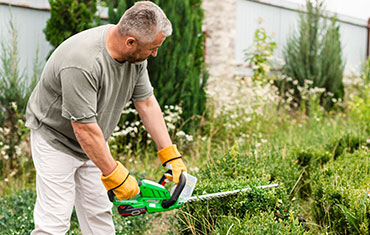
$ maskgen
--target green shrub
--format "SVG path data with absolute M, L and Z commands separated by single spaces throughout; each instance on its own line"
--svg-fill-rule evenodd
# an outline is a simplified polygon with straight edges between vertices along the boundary
M 337 139 L 333 139 L 331 143 L 329 143 L 326 147 L 328 150 L 334 154 L 334 159 L 335 159 L 339 156 L 348 152 L 348 153 L 352 153 L 361 148 L 367 147 L 368 148 L 370 147 L 370 143 L 367 140 L 366 136 L 362 136 L 358 133 L 346 133 L 346 134 Z
M 203 11 L 201 7 L 201 0 L 175 0 L 171 1 L 157 0 L 153 1 L 160 6 L 166 14 L 173 26 L 173 32 L 171 36 L 167 38 L 159 50 L 156 58 L 149 58 L 148 69 L 151 82 L 154 88 L 154 92 L 161 107 L 168 105 L 179 105 L 183 111 L 182 116 L 183 130 L 189 132 L 189 130 L 197 128 L 197 124 L 201 115 L 205 112 L 206 99 L 205 88 L 207 77 L 204 65 L 204 49 L 203 45 L 204 37 L 202 30 Z M 118 7 L 115 11 L 112 4 L 109 5 L 109 23 L 116 24 L 126 9 L 132 5 L 135 1 L 128 1 L 122 0 L 118 2 Z
M 314 234 L 311 232 L 306 230 L 304 226 L 299 221 L 292 213 L 289 213 L 289 218 L 284 220 L 280 219 L 276 219 L 275 215 L 273 211 L 267 211 L 265 212 L 261 212 L 254 214 L 248 214 L 242 219 L 236 217 L 228 216 L 218 218 L 218 225 L 213 234 L 236 234 L 265 235 L 269 234 L 273 235 L 280 234 L 292 234 L 296 235 L 307 234 Z
M 50 6 L 50 11 L 51 15 L 44 30 L 44 33 L 47 39 L 53 47 L 49 55 L 65 40 L 71 36 L 84 30 L 92 27 L 93 19 L 94 15 L 97 10 L 96 5 L 96 0 L 82 0 L 78 1 L 72 0 L 49 0 Z
M 284 49 L 284 54 L 285 64 L 283 69 L 288 79 L 281 83 L 277 83 L 284 94 L 291 90 L 294 97 L 293 102 L 299 105 L 305 104 L 309 109 L 310 101 L 305 98 L 301 90 L 308 90 L 316 88 L 324 88 L 320 95 L 319 100 L 321 105 L 328 109 L 332 108 L 336 101 L 343 98 L 344 94 L 343 77 L 344 64 L 342 60 L 341 46 L 339 30 L 336 19 L 332 17 L 330 26 L 322 16 L 324 11 L 322 7 L 323 3 L 317 0 L 315 7 L 311 1 L 306 1 L 307 13 L 301 13 L 298 34 L 292 35 Z
M 355 227 L 364 227 L 362 223 L 369 220 L 369 213 L 365 213 L 361 212 L 362 219 L 357 221 L 359 224 L 360 220 L 361 224 L 354 225 L 348 222 L 348 213 L 345 208 L 352 213 L 360 212 L 363 208 L 359 208 L 360 201 L 363 200 L 363 195 L 368 192 L 370 178 L 368 166 L 368 161 L 369 151 L 357 151 L 341 155 L 334 161 L 330 161 L 325 167 L 315 172 L 311 177 L 312 191 L 312 214 L 315 221 L 323 227 L 338 234 L 348 234 L 355 231 Z M 361 204 L 369 206 L 368 198 L 367 201 Z M 368 229 L 370 225 L 368 222 L 365 226 Z
M 274 211 L 276 219 L 287 219 L 292 206 L 283 185 L 279 185 L 279 189 L 269 189 L 265 190 L 255 188 L 255 186 L 270 184 L 270 175 L 263 166 L 264 162 L 258 164 L 258 161 L 253 160 L 253 156 L 247 156 L 240 154 L 237 145 L 234 145 L 226 155 L 212 158 L 212 161 L 199 171 L 197 175 L 198 181 L 197 186 L 194 191 L 193 195 L 199 195 L 251 187 L 252 191 L 247 191 L 234 196 L 230 196 L 222 198 L 216 198 L 205 201 L 201 201 L 188 204 L 183 208 L 179 221 L 179 230 L 194 234 L 194 231 L 200 231 L 205 234 L 213 233 L 219 225 L 219 218 L 226 216 L 232 216 L 242 219 L 249 214 L 258 214 L 262 211 Z
M 332 155 L 328 151 L 324 152 L 315 148 L 308 148 L 304 149 L 297 150 L 295 154 L 297 159 L 297 164 L 301 167 L 302 171 L 301 175 L 295 186 L 295 190 L 301 198 L 305 198 L 306 199 L 310 196 L 312 192 L 310 180 L 311 174 L 330 160 L 332 159 Z
M 369 195 L 370 193 L 369 192 L 365 192 L 361 200 L 357 201 L 352 207 L 353 208 L 349 208 L 343 205 L 339 204 L 338 205 L 343 212 L 344 215 L 348 226 L 348 230 L 349 230 L 351 234 L 369 234 L 370 230 L 370 213 L 368 209 L 370 205 Z

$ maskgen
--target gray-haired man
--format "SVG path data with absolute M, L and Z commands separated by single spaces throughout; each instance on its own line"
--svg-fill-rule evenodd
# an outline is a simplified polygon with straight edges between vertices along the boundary
M 72 210 L 74 205 L 83 234 L 115 234 L 111 210 L 112 205 L 108 200 L 106 190 L 113 189 L 118 199 L 127 199 L 139 193 L 139 189 L 136 181 L 122 164 L 113 160 L 106 143 L 118 122 L 122 109 L 129 100 L 133 99 L 136 108 L 146 128 L 154 140 L 159 150 L 158 155 L 163 165 L 173 170 L 173 182 L 178 182 L 179 174 L 186 169 L 176 148 L 171 141 L 159 106 L 153 94 L 146 67 L 149 55 L 155 57 L 165 38 L 172 33 L 172 26 L 161 9 L 156 5 L 148 1 L 140 1 L 126 11 L 117 25 L 106 25 L 81 32 L 62 43 L 53 53 L 46 64 L 40 80 L 30 98 L 27 109 L 27 124 L 31 129 L 31 143 L 33 159 L 37 174 L 36 179 L 37 198 L 34 213 L 35 228 L 32 234 L 65 234 L 69 228 Z

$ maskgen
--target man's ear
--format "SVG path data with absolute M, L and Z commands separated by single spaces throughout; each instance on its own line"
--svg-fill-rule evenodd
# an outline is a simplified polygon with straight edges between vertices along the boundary
M 125 43 L 128 48 L 135 48 L 137 45 L 137 41 L 135 37 L 130 36 L 126 38 Z

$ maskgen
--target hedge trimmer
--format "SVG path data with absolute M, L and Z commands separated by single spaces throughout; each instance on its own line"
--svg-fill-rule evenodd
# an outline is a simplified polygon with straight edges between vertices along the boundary
M 172 191 L 172 195 L 164 186 L 167 181 L 168 182 L 164 174 L 158 183 L 145 179 L 138 182 L 140 190 L 140 194 L 136 197 L 125 200 L 117 200 L 112 190 L 108 191 L 109 198 L 112 203 L 118 206 L 118 211 L 121 216 L 133 216 L 142 214 L 147 212 L 150 213 L 161 212 L 179 208 L 185 203 L 229 196 L 232 195 L 237 195 L 238 193 L 252 190 L 252 188 L 246 188 L 242 189 L 196 196 L 191 196 L 196 183 L 196 178 L 186 173 L 182 173 L 180 176 L 179 183 Z M 269 184 L 271 185 L 258 186 L 254 188 L 267 189 L 278 187 L 278 184 Z M 172 174 L 171 169 L 165 173 L 168 174 Z

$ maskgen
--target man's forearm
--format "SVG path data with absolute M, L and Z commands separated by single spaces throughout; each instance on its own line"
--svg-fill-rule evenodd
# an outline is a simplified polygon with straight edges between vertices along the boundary
M 172 144 L 162 113 L 159 105 L 157 101 L 153 95 L 146 100 L 142 101 L 136 101 L 135 106 L 146 129 L 152 137 L 158 148 L 160 150 Z
M 103 173 L 106 176 L 113 172 L 117 164 L 111 155 L 107 146 L 102 132 L 100 128 L 97 123 L 82 123 L 71 121 L 73 128 L 74 132 L 79 143 L 87 155 Z

